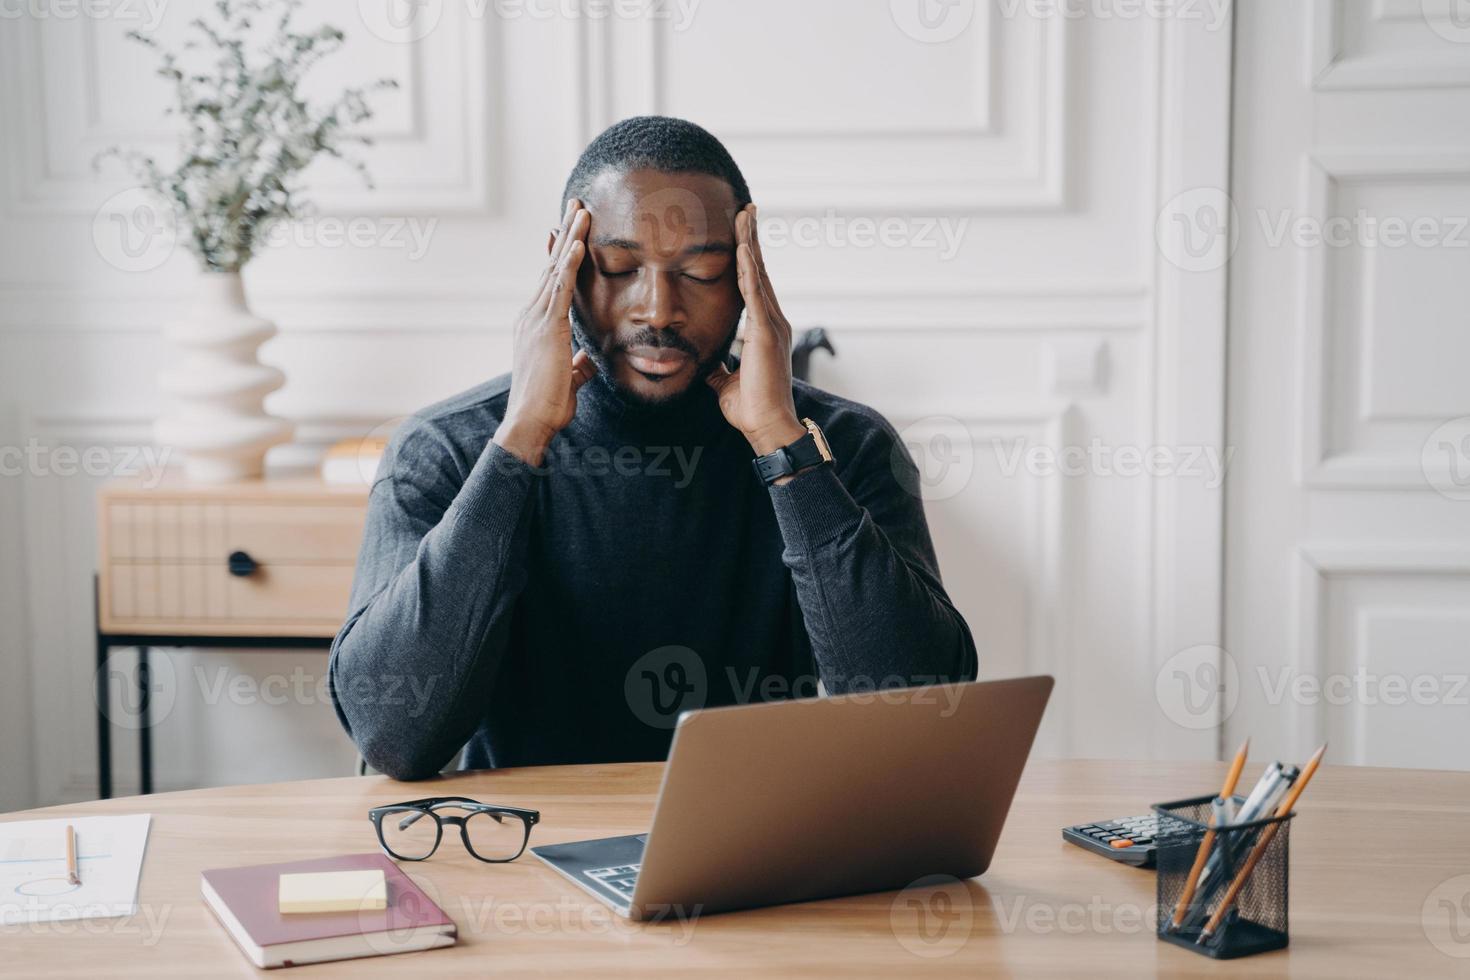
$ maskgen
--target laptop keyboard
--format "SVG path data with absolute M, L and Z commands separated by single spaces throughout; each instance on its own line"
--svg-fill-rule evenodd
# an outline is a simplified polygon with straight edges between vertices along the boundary
M 583 874 L 622 898 L 631 900 L 638 873 L 641 869 L 641 863 L 585 870 Z

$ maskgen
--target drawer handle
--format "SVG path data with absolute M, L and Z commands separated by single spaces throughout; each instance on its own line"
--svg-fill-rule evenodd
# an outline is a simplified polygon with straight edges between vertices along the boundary
M 248 577 L 258 570 L 259 565 L 246 551 L 235 551 L 228 556 L 228 568 L 231 575 L 239 577 Z

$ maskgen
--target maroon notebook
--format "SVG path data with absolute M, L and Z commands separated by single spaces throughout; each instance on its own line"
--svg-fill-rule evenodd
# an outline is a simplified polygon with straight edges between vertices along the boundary
M 208 906 L 255 966 L 268 968 L 419 950 L 454 944 L 457 934 L 455 924 L 392 860 L 377 852 L 275 864 L 208 870 L 201 874 L 201 891 Z M 387 909 L 377 910 L 282 915 L 278 910 L 279 878 L 283 873 L 381 869 L 387 881 Z

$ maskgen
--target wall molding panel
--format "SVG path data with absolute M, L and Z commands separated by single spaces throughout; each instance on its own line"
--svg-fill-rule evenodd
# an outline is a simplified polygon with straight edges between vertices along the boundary
M 1420 465 L 1423 438 L 1450 414 L 1439 411 L 1400 412 L 1389 415 L 1373 410 L 1368 393 L 1374 368 L 1366 339 L 1374 325 L 1368 304 L 1377 299 L 1379 254 L 1383 247 L 1346 246 L 1301 248 L 1300 366 L 1300 483 L 1307 488 L 1327 490 L 1382 489 L 1431 490 Z M 1470 194 L 1470 148 L 1366 151 L 1324 148 L 1312 151 L 1305 159 L 1300 214 L 1325 219 L 1342 216 L 1341 196 L 1357 188 L 1431 188 Z M 1397 442 L 1396 450 L 1339 446 L 1332 428 L 1347 421 L 1365 439 L 1380 429 L 1384 440 Z M 1339 359 L 1348 343 L 1357 362 L 1350 372 Z
M 375 95 L 375 106 L 387 105 L 396 118 L 370 131 L 377 145 L 361 154 L 372 167 L 375 189 L 369 189 L 343 166 L 318 175 L 313 198 L 324 214 L 486 213 L 493 205 L 492 163 L 497 148 L 492 143 L 500 110 L 492 101 L 506 86 L 493 81 L 496 18 L 470 18 L 466 4 L 445 4 L 447 22 L 416 45 L 377 44 L 389 63 L 367 61 L 358 82 L 385 75 L 399 79 L 400 91 Z M 9 102 L 9 210 L 21 214 L 93 214 L 113 195 L 134 186 L 118 161 L 106 162 L 100 176 L 92 174 L 91 159 L 109 146 L 121 144 L 169 159 L 175 140 L 165 127 L 140 131 L 108 117 L 98 98 L 104 89 L 99 50 L 142 73 L 151 74 L 154 58 L 121 37 L 127 26 L 93 17 L 14 20 L 0 42 L 0 78 L 17 96 Z M 371 36 L 354 24 L 359 37 L 371 42 Z
M 1311 88 L 1321 91 L 1420 88 L 1454 88 L 1470 86 L 1470 46 L 1449 40 L 1467 28 L 1451 21 L 1448 9 L 1441 18 L 1426 0 L 1378 0 L 1370 6 L 1357 0 L 1313 0 L 1306 11 L 1309 20 L 1307 70 Z M 1425 38 L 1426 19 L 1434 16 L 1445 37 L 1436 33 Z

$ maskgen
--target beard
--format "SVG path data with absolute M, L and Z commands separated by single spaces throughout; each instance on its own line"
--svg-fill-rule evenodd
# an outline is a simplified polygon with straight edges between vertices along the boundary
M 684 408 L 691 399 L 706 391 L 705 381 L 716 368 L 727 363 L 740 319 L 737 315 L 719 349 L 707 358 L 700 358 L 698 349 L 679 333 L 667 328 L 660 330 L 644 327 L 625 340 L 610 340 L 605 346 L 596 340 L 574 303 L 570 311 L 571 330 L 574 346 L 586 352 L 598 371 L 597 375 L 590 383 L 600 383 L 627 407 L 641 412 L 656 414 L 670 413 Z M 682 390 L 665 396 L 648 397 L 627 387 L 616 379 L 611 356 L 622 348 L 638 346 L 665 347 L 683 351 L 695 359 L 697 364 L 693 378 Z

